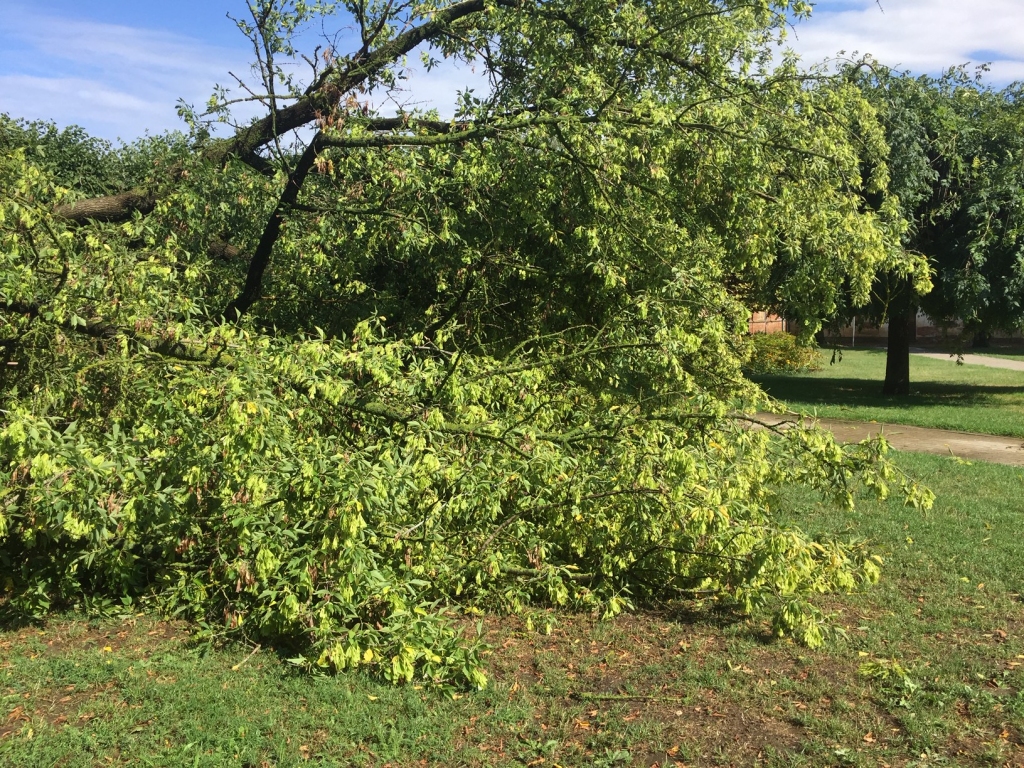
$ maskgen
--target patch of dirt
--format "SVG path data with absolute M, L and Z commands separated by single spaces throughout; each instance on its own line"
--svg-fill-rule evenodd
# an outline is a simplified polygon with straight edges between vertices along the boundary
M 32 695 L 25 693 L 24 702 L 5 715 L 5 722 L 0 723 L 0 740 L 20 731 L 25 725 L 33 720 L 42 720 L 53 726 L 86 723 L 97 715 L 89 710 L 89 702 L 108 697 L 118 688 L 114 681 L 104 685 L 79 688 L 74 685 L 40 691 Z
M 175 641 L 185 641 L 189 636 L 185 624 L 160 621 L 148 621 L 144 623 L 131 619 L 116 625 L 107 624 L 101 627 L 96 627 L 85 621 L 53 621 L 41 627 L 20 630 L 0 635 L 0 669 L 9 667 L 11 658 L 20 654 L 33 659 L 41 654 L 58 655 L 86 650 L 97 650 L 104 653 L 130 652 L 141 655 L 165 643 Z
M 547 673 L 555 671 L 582 690 L 610 693 L 623 690 L 631 675 L 642 667 L 665 662 L 697 644 L 699 658 L 720 649 L 710 647 L 707 641 L 691 643 L 682 638 L 681 632 L 695 638 L 697 629 L 662 621 L 660 617 L 648 615 L 623 615 L 610 622 L 600 622 L 589 616 L 561 616 L 549 634 L 528 630 L 523 620 L 517 617 L 489 617 L 484 621 L 486 642 L 493 647 L 488 657 L 491 676 L 499 682 L 524 685 L 543 683 Z
M 6 716 L 4 720 L 0 722 L 0 741 L 20 731 L 24 722 L 30 721 L 30 716 L 26 714 L 23 706 L 18 706 Z
M 68 651 L 95 648 L 112 654 L 125 651 L 144 652 L 167 641 L 187 640 L 188 634 L 185 624 L 160 621 L 128 619 L 116 625 L 106 623 L 100 626 L 95 626 L 88 622 L 80 621 L 47 624 L 44 628 L 20 633 L 17 640 L 27 643 L 31 640 L 37 645 L 42 644 L 49 653 L 60 654 Z
M 0 659 L 8 659 L 19 653 L 32 658 L 41 654 L 58 656 L 72 653 L 91 652 L 143 656 L 165 643 L 185 640 L 188 636 L 183 624 L 160 621 L 128 619 L 118 624 L 106 623 L 99 626 L 85 620 L 51 621 L 39 627 L 26 627 L 0 636 Z M 90 710 L 89 702 L 113 696 L 120 700 L 115 681 L 102 685 L 82 688 L 71 685 L 40 690 L 30 693 L 11 689 L 8 694 L 19 697 L 16 705 L 10 712 L 0 712 L 0 740 L 19 732 L 32 720 L 42 720 L 53 726 L 84 723 L 96 716 Z M 0 663 L 0 668 L 11 664 L 7 661 Z
M 728 754 L 731 760 L 747 765 L 752 764 L 769 749 L 779 752 L 791 751 L 797 748 L 806 735 L 805 729 L 791 722 L 746 709 L 707 691 L 701 691 L 703 704 L 678 708 L 666 703 L 652 703 L 642 714 L 647 719 L 656 720 L 669 726 L 666 732 L 678 744 L 689 745 L 689 752 L 709 757 L 715 754 Z M 674 757 L 671 752 L 647 754 L 645 765 L 654 765 L 668 757 Z
M 830 431 L 839 443 L 857 443 L 883 434 L 890 445 L 897 450 L 920 452 L 1014 466 L 1024 466 L 1024 442 L 1019 438 L 1004 437 L 904 425 L 871 423 L 830 419 L 813 419 L 806 417 L 802 420 L 809 425 L 813 423 L 825 430 Z M 785 429 L 787 424 L 792 424 L 800 417 L 788 414 L 783 416 L 775 414 L 760 413 L 756 415 L 760 421 L 780 429 Z
M 637 765 L 649 766 L 670 764 L 703 765 L 704 756 L 726 755 L 737 764 L 753 764 L 768 751 L 786 752 L 797 748 L 807 734 L 793 715 L 808 706 L 800 702 L 770 711 L 736 702 L 730 691 L 730 677 L 741 676 L 744 687 L 762 679 L 767 687 L 770 678 L 808 676 L 791 655 L 792 647 L 765 648 L 747 656 L 739 666 L 723 667 L 722 661 L 731 657 L 721 632 L 709 626 L 675 621 L 654 613 L 618 616 L 613 622 L 598 622 L 589 616 L 562 617 L 550 635 L 527 631 L 523 622 L 517 618 L 485 619 L 486 640 L 493 648 L 488 661 L 491 676 L 514 696 L 538 697 L 543 727 L 553 730 L 570 718 L 573 735 L 582 739 L 636 721 L 656 725 L 662 750 L 633 751 Z M 693 682 L 694 669 L 707 676 L 719 690 L 713 690 Z M 829 707 L 829 700 L 812 706 Z M 845 668 L 843 676 L 854 674 Z M 811 674 L 830 674 L 822 670 Z
M 1005 726 L 997 732 L 992 734 L 987 738 L 959 734 L 949 739 L 945 746 L 946 753 L 955 759 L 978 764 L 994 764 L 1006 768 L 1024 768 L 1024 745 L 1021 740 L 1019 730 Z

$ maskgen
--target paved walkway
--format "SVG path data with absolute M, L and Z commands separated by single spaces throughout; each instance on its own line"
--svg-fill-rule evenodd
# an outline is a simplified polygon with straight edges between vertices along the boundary
M 1006 369 L 1024 372 L 1024 361 L 976 354 L 963 354 L 963 360 L 964 364 L 979 365 L 994 368 Z M 922 350 L 912 350 L 911 354 L 920 357 L 956 362 L 956 357 L 946 353 L 927 352 Z
M 838 441 L 844 443 L 856 443 L 882 433 L 893 449 L 957 457 L 967 460 L 975 460 L 1007 465 L 1024 467 L 1024 439 L 1003 437 L 902 425 L 824 419 L 819 419 L 818 425 L 832 432 Z M 799 417 L 791 414 L 784 415 L 759 413 L 756 418 L 767 424 L 777 425 L 796 422 Z M 805 419 L 805 423 L 811 423 L 812 419 Z

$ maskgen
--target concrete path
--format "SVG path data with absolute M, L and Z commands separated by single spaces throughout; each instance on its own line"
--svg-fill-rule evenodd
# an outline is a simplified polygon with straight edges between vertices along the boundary
M 957 457 L 967 460 L 975 460 L 1007 465 L 1024 467 L 1024 439 L 993 436 L 972 433 L 899 425 L 825 419 L 819 419 L 816 424 L 832 432 L 840 443 L 856 443 L 882 433 L 893 449 Z M 760 413 L 756 415 L 760 421 L 777 426 L 796 422 L 799 417 L 791 414 L 784 415 Z M 812 423 L 812 419 L 805 419 L 805 423 Z
M 1002 358 L 994 356 L 987 356 L 976 354 L 964 354 L 963 359 L 964 364 L 979 365 L 994 368 L 1006 369 L 1024 372 L 1024 361 Z M 952 362 L 956 362 L 956 357 L 946 353 L 940 353 L 912 350 L 911 354 L 915 356 Z

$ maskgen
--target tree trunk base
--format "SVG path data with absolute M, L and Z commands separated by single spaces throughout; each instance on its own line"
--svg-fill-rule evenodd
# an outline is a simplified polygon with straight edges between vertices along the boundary
M 883 394 L 889 396 L 904 396 L 910 394 L 910 345 L 916 338 L 916 313 L 911 308 L 892 313 L 889 324 L 885 382 L 883 386 Z

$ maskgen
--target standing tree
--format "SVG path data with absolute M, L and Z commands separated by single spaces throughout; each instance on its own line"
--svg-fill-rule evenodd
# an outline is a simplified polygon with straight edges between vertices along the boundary
M 353 53 L 311 55 L 308 83 L 292 77 L 293 31 L 334 8 L 319 3 L 253 2 L 241 29 L 253 41 L 260 83 L 247 89 L 268 114 L 214 140 L 192 111 L 193 143 L 127 147 L 150 171 L 129 190 L 87 198 L 63 169 L 36 162 L 49 132 L 28 126 L 0 162 L 0 325 L 3 407 L 0 554 L 8 606 L 36 616 L 53 604 L 153 599 L 212 628 L 297 646 L 310 663 L 336 668 L 367 664 L 389 679 L 483 684 L 475 649 L 443 616 L 443 606 L 456 602 L 513 610 L 538 602 L 615 612 L 632 603 L 701 592 L 749 610 L 771 601 L 779 630 L 821 643 L 820 618 L 806 596 L 875 579 L 877 563 L 856 541 L 817 542 L 776 522 L 771 509 L 778 484 L 806 483 L 847 504 L 859 478 L 884 494 L 895 479 L 915 502 L 929 499 L 884 461 L 880 444 L 839 448 L 824 433 L 744 429 L 762 395 L 742 378 L 744 293 L 783 261 L 791 276 L 778 286 L 811 306 L 832 304 L 843 283 L 867 289 L 876 271 L 902 265 L 887 218 L 860 205 L 864 189 L 884 191 L 884 172 L 861 178 L 865 154 L 881 169 L 886 143 L 860 90 L 845 82 L 811 82 L 789 63 L 771 71 L 769 43 L 784 27 L 789 4 L 704 0 L 644 0 L 615 4 L 467 0 L 452 4 L 360 0 L 343 6 L 360 34 Z M 365 99 L 398 83 L 405 56 L 416 51 L 479 63 L 493 83 L 485 99 L 463 93 L 451 120 L 427 113 L 377 114 Z M 231 98 L 221 93 L 210 106 L 214 116 L 228 121 Z
M 899 271 L 881 274 L 876 284 L 871 313 L 890 324 L 884 394 L 901 395 L 909 394 L 909 355 L 919 309 L 941 324 L 963 323 L 965 338 L 982 338 L 995 329 L 1014 330 L 1024 326 L 1024 243 L 1021 212 L 1024 201 L 1024 116 L 1020 102 L 1020 87 L 1015 85 L 999 93 L 985 86 L 979 76 L 971 77 L 962 69 L 952 69 L 941 78 L 914 77 L 875 64 L 854 66 L 849 72 L 879 111 L 890 147 L 888 166 L 891 177 L 889 189 L 899 200 L 901 213 L 909 225 L 902 242 L 905 249 L 927 260 L 931 281 L 924 281 Z

